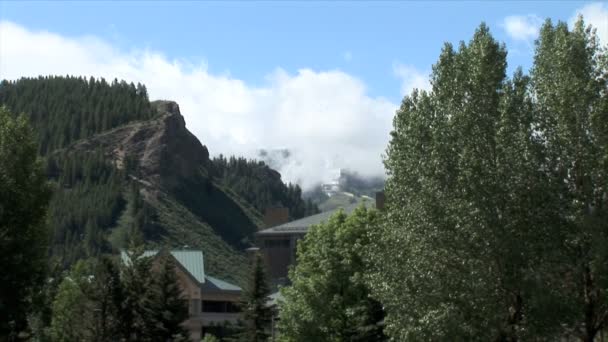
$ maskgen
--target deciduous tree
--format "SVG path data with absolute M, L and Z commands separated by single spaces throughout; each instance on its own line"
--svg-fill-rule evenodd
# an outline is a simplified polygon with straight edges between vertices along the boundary
M 364 259 L 364 251 L 371 242 L 368 235 L 378 224 L 378 212 L 361 207 L 357 209 L 348 217 L 344 212 L 340 212 L 331 217 L 327 222 L 311 228 L 303 240 L 299 241 L 297 253 L 297 266 L 291 270 L 289 275 L 292 285 L 283 289 L 284 300 L 280 305 L 279 327 L 280 339 L 286 341 L 381 341 L 385 339 L 381 322 L 384 315 L 380 304 L 370 297 L 370 289 L 363 279 L 367 269 Z
M 562 237 L 563 222 L 559 214 L 559 196 L 549 174 L 542 167 L 545 156 L 542 137 L 538 133 L 538 119 L 529 90 L 529 78 L 519 71 L 510 79 L 506 78 L 506 48 L 493 38 L 486 24 L 481 24 L 468 44 L 461 42 L 457 50 L 450 44 L 445 45 L 431 75 L 432 91 L 415 91 L 404 99 L 396 115 L 385 162 L 389 176 L 386 187 L 388 210 L 382 228 L 376 231 L 370 255 L 374 267 L 370 283 L 387 312 L 386 324 L 388 333 L 397 340 L 483 340 L 510 341 L 537 336 L 552 336 L 559 327 L 556 307 L 560 307 L 557 294 L 547 288 L 549 271 Z

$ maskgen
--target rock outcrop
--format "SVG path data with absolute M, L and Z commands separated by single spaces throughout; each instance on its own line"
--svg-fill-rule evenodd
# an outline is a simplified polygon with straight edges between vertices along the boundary
M 132 167 L 136 169 L 135 176 L 144 182 L 153 184 L 169 191 L 173 190 L 183 180 L 192 179 L 197 174 L 210 165 L 208 149 L 191 133 L 187 130 L 184 119 L 180 112 L 178 104 L 172 101 L 156 101 L 152 103 L 157 109 L 159 114 L 156 118 L 141 122 L 134 122 L 75 143 L 71 148 L 81 150 L 88 150 L 103 149 L 108 156 L 118 168 Z

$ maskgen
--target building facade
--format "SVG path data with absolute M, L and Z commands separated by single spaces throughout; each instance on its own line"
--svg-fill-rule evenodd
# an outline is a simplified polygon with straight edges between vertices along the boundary
M 206 332 L 216 333 L 220 326 L 227 323 L 236 324 L 240 316 L 239 303 L 242 291 L 240 287 L 214 277 L 205 274 L 203 253 L 199 250 L 171 250 L 170 254 L 174 259 L 176 266 L 176 273 L 179 284 L 182 290 L 182 296 L 187 301 L 189 317 L 182 325 L 189 331 L 191 341 L 200 341 Z M 143 257 L 154 257 L 158 256 L 158 251 L 145 251 Z M 128 262 L 129 256 L 123 251 L 121 255 L 123 262 Z
M 340 208 L 296 220 L 275 225 L 269 227 L 256 233 L 256 243 L 263 256 L 268 274 L 272 285 L 283 285 L 288 284 L 288 272 L 290 265 L 296 264 L 296 250 L 298 240 L 304 237 L 310 227 L 325 222 L 333 215 L 341 209 L 347 214 L 349 214 L 362 204 L 368 207 L 374 207 L 376 202 L 372 200 L 357 204 L 353 204 Z M 384 194 L 381 192 L 376 195 L 378 203 L 384 206 Z

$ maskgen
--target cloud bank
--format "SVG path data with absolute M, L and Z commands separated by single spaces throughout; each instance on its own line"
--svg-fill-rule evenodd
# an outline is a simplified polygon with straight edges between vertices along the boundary
M 541 18 L 535 15 L 520 16 L 516 15 L 517 16 L 509 16 L 504 19 L 502 25 L 506 32 L 513 40 L 517 41 L 530 42 L 537 38 L 539 33 L 540 28 L 543 22 Z
M 178 101 L 187 126 L 209 149 L 212 156 L 222 153 L 256 158 L 258 149 L 289 148 L 294 158 L 280 170 L 285 181 L 297 182 L 306 188 L 327 178 L 331 168 L 349 168 L 365 175 L 384 175 L 381 156 L 387 144 L 396 105 L 385 98 L 367 96 L 365 83 L 355 77 L 339 70 L 318 71 L 304 68 L 292 74 L 280 68 L 268 72 L 263 86 L 253 86 L 235 77 L 209 72 L 205 63 L 195 64 L 178 60 L 170 60 L 160 52 L 147 50 L 122 51 L 95 37 L 67 37 L 44 31 L 33 31 L 14 23 L 0 21 L 0 79 L 14 79 L 44 75 L 76 75 L 123 79 L 129 82 L 141 82 L 147 86 L 151 99 L 166 99 Z

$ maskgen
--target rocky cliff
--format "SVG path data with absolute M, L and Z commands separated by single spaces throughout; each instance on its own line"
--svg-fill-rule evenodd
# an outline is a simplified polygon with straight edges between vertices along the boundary
M 78 156 L 103 152 L 105 160 L 124 173 L 127 180 L 123 185 L 126 193 L 129 186 L 136 184 L 145 206 L 148 223 L 143 233 L 148 244 L 154 246 L 168 246 L 176 248 L 200 248 L 204 250 L 208 271 L 238 282 L 242 281 L 247 268 L 247 264 L 242 251 L 248 244 L 260 224 L 260 213 L 232 191 L 215 182 L 212 175 L 212 167 L 207 148 L 188 130 L 177 103 L 169 101 L 156 101 L 151 103 L 159 114 L 150 120 L 135 121 L 75 142 L 66 148 L 55 151 L 56 155 Z M 124 247 L 129 226 L 133 220 L 133 213 L 128 209 L 135 204 L 127 203 L 123 208 L 115 226 L 109 230 L 107 235 L 115 250 Z M 133 201 L 126 194 L 126 202 Z

